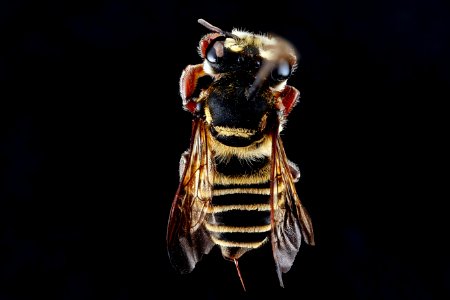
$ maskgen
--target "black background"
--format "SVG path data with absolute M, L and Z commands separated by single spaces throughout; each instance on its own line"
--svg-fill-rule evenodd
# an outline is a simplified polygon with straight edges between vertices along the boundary
M 275 299 L 322 299 L 330 296 L 351 299 L 442 299 L 450 297 L 450 265 L 445 203 L 449 198 L 443 191 L 448 178 L 443 147 L 449 136 L 443 122 L 449 117 L 444 105 L 449 100 L 450 66 L 450 6 L 444 1 L 276 1 L 271 3 L 235 1 L 162 1 L 11 1 L 0 2 L 0 299 L 136 299 L 185 297 L 197 299 L 240 298 Z M 248 292 L 243 293 L 233 265 L 214 251 L 201 262 L 191 275 L 179 275 L 170 267 L 165 247 L 165 233 L 170 206 L 178 183 L 178 161 L 189 142 L 191 115 L 182 110 L 178 87 L 180 73 L 186 65 L 201 63 L 196 50 L 200 37 L 208 31 L 196 22 L 200 17 L 227 31 L 234 27 L 259 33 L 272 32 L 285 37 L 295 45 L 301 55 L 299 69 L 289 83 L 302 91 L 301 101 L 291 114 L 283 137 L 288 157 L 300 166 L 303 176 L 297 185 L 299 194 L 314 220 L 317 246 L 303 246 L 293 267 L 284 277 L 286 288 L 279 288 L 269 249 L 261 249 L 242 258 L 240 264 Z

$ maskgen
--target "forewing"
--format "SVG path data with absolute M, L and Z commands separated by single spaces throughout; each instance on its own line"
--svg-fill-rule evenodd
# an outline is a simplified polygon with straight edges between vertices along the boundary
M 203 254 L 207 254 L 214 245 L 204 227 L 203 222 L 212 197 L 213 167 L 211 152 L 208 141 L 205 122 L 201 119 L 195 118 L 193 121 L 191 141 L 186 163 L 180 179 L 179 185 L 173 201 L 168 222 L 167 235 L 167 247 L 170 260 L 175 269 L 182 273 L 188 273 L 193 270 L 197 262 L 201 260 Z
M 272 139 L 272 163 L 271 186 L 271 211 L 272 233 L 271 237 L 273 253 L 281 286 L 283 286 L 281 273 L 286 273 L 291 267 L 299 250 L 303 238 L 309 245 L 314 245 L 314 235 L 311 220 L 306 210 L 303 206 L 297 193 L 294 181 L 281 139 L 278 133 L 274 131 Z

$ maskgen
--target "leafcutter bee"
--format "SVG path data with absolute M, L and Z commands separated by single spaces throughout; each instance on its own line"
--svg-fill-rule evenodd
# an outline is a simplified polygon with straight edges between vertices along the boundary
M 259 248 L 266 243 L 270 243 L 280 284 L 283 288 L 282 274 L 290 270 L 303 240 L 314 246 L 314 236 L 311 220 L 296 191 L 295 183 L 299 180 L 300 174 L 298 166 L 287 159 L 280 134 L 292 109 L 298 103 L 300 92 L 294 87 L 287 85 L 287 81 L 297 67 L 297 52 L 287 40 L 273 35 L 256 34 L 241 30 L 224 31 L 199 18 L 199 23 L 211 31 L 203 36 L 199 42 L 198 51 L 204 63 L 188 66 L 183 70 L 179 84 L 183 108 L 193 114 L 190 147 L 181 156 L 179 172 L 180 180 L 171 208 L 167 231 L 167 247 L 170 260 L 175 269 L 182 273 L 191 273 L 204 254 L 208 254 L 215 245 L 219 247 L 224 258 L 235 263 L 238 275 L 245 291 L 245 287 L 238 264 L 239 258 L 247 252 Z

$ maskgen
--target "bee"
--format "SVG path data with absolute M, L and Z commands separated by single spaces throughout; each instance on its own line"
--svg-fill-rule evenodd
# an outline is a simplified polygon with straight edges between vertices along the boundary
M 280 287 L 284 287 L 282 274 L 290 271 L 303 239 L 309 245 L 315 244 L 312 222 L 296 191 L 295 183 L 301 178 L 298 166 L 287 158 L 280 134 L 286 123 L 288 115 L 299 100 L 300 91 L 286 83 L 297 67 L 297 52 L 287 40 L 274 35 L 257 34 L 242 30 L 224 31 L 200 18 L 199 23 L 211 31 L 200 39 L 198 52 L 204 62 L 187 66 L 182 72 L 179 85 L 183 108 L 193 115 L 190 147 L 182 154 L 179 165 L 179 184 L 172 203 L 167 229 L 167 250 L 172 266 L 181 273 L 190 273 L 199 261 L 215 246 L 219 247 L 224 258 L 234 263 L 244 291 L 245 285 L 237 262 L 245 253 L 259 248 L 270 242 Z

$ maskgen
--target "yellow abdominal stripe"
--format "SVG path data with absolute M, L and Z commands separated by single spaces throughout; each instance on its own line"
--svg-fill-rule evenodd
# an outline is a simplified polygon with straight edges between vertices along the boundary
M 225 185 L 230 185 L 234 184 L 238 185 L 253 184 L 262 184 L 268 182 L 270 179 L 270 165 L 267 167 L 265 167 L 257 173 L 253 174 L 231 177 L 220 173 L 216 173 L 214 179 L 214 184 Z M 222 193 L 217 190 L 213 192 Z M 262 193 L 264 191 L 259 191 Z M 221 192 L 224 193 L 226 192 Z
M 270 208 L 271 209 L 269 204 L 251 204 L 247 205 L 243 204 L 244 205 L 217 205 L 208 207 L 208 213 L 217 213 L 229 211 L 234 210 L 258 211 L 270 211 Z
M 219 126 L 215 126 L 214 128 L 217 132 L 219 135 L 228 136 L 234 136 L 243 137 L 245 138 L 253 136 L 256 132 L 256 130 L 252 130 L 243 128 L 234 128 Z
M 233 194 L 251 194 L 266 195 L 270 195 L 270 188 L 232 188 L 228 189 L 223 189 L 213 190 L 213 196 L 219 196 Z
M 267 236 L 263 241 L 259 242 L 236 242 L 221 240 L 213 236 L 211 236 L 211 238 L 215 244 L 216 244 L 223 247 L 236 247 L 247 248 L 251 248 L 255 249 L 260 247 L 268 241 L 268 240 Z
M 256 233 L 267 232 L 271 230 L 271 224 L 259 226 L 233 226 L 217 225 L 213 225 L 206 222 L 205 223 L 206 229 L 211 232 L 226 233 Z

